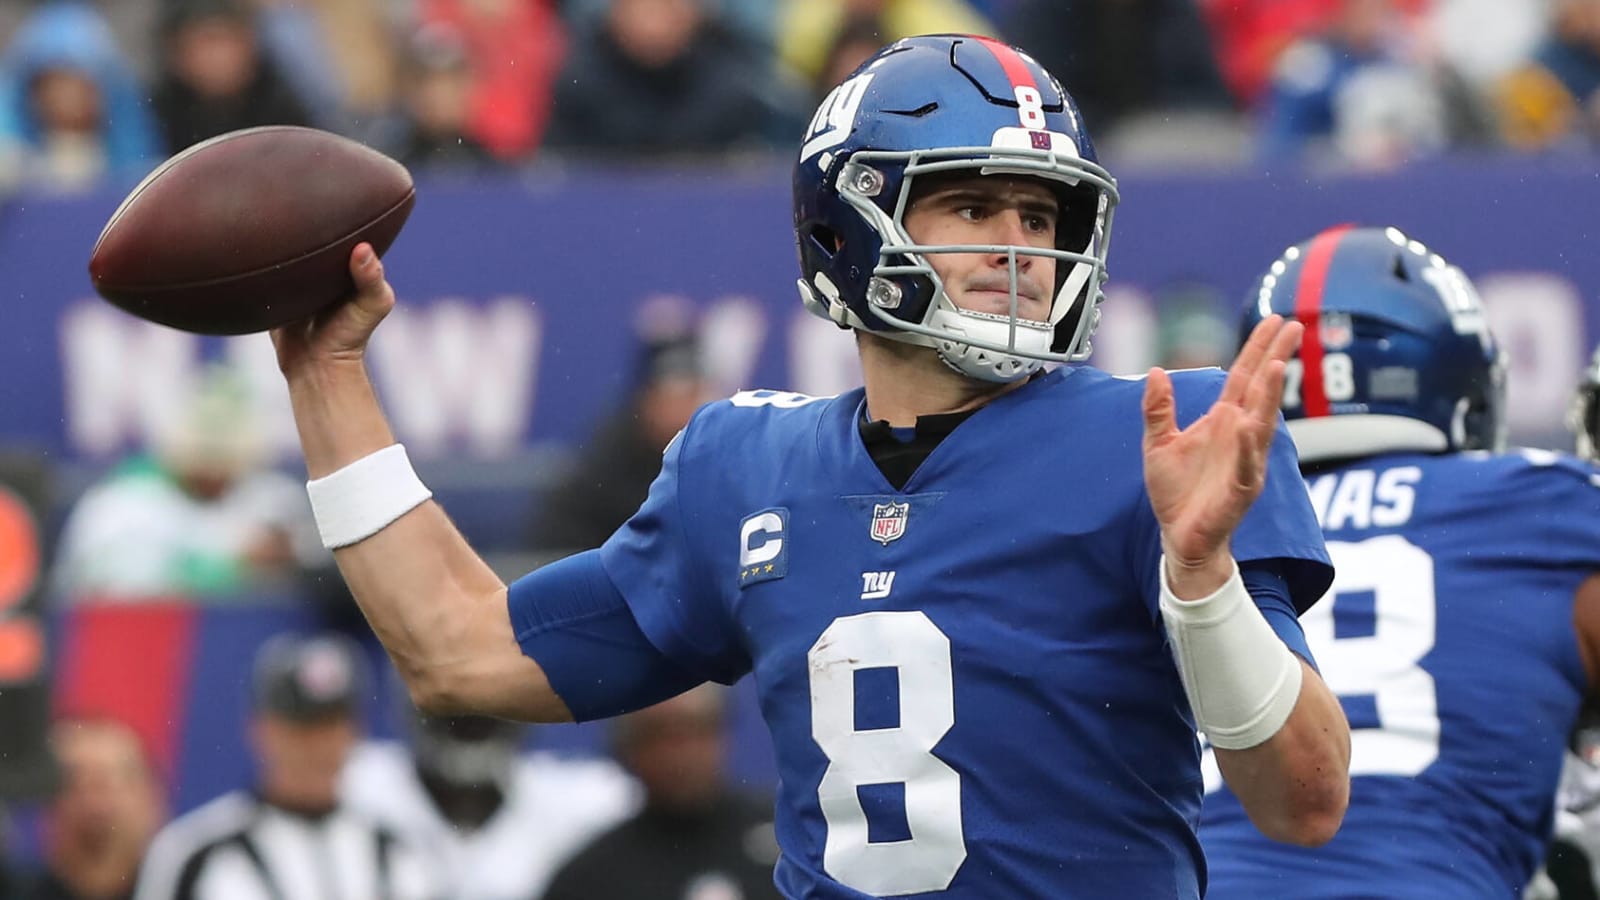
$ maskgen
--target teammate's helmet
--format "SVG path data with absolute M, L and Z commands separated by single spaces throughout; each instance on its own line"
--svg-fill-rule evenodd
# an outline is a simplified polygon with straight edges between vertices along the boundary
M 1576 438 L 1576 453 L 1589 461 L 1600 463 L 1600 346 L 1597 346 L 1590 364 L 1577 390 L 1572 407 L 1569 424 Z
M 1075 104 L 1056 79 L 1026 54 L 999 41 L 973 36 L 935 35 L 907 38 L 882 49 L 827 96 L 810 125 L 794 173 L 795 223 L 801 268 L 800 292 L 807 309 L 840 325 L 936 349 L 947 364 L 970 377 L 1003 382 L 1025 377 L 1046 362 L 1085 359 L 1096 324 L 1116 190 L 1114 180 L 1096 161 L 1095 152 Z M 1062 204 L 1055 249 L 994 245 L 929 246 L 915 244 L 902 227 L 915 181 L 932 173 L 1001 174 L 1036 177 L 1054 190 Z M 947 252 L 1008 254 L 1013 297 L 1018 283 L 1017 256 L 1055 257 L 1057 284 L 1047 323 L 1019 318 L 1015 299 L 1007 316 L 970 312 L 955 308 L 928 261 L 929 254 Z
M 1241 336 L 1273 312 L 1301 322 L 1307 327 L 1299 350 L 1288 366 L 1282 408 L 1303 463 L 1398 451 L 1500 450 L 1504 445 L 1504 363 L 1474 286 L 1461 270 L 1398 230 L 1340 226 L 1287 250 L 1271 267 L 1244 305 Z
M 416 766 L 420 772 L 445 785 L 456 788 L 495 787 L 506 788 L 510 781 L 525 725 L 483 716 L 431 716 L 418 712 L 415 719 L 412 746 Z

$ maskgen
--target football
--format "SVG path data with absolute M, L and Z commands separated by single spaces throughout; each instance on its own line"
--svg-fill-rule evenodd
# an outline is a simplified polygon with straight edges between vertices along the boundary
M 354 245 L 366 240 L 381 255 L 391 246 L 416 202 L 411 173 L 398 162 L 355 141 L 324 131 L 304 127 L 269 126 L 227 133 L 188 148 L 160 165 L 127 196 L 107 222 L 92 251 L 89 270 L 95 289 L 104 299 L 141 318 L 190 332 L 223 336 L 259 332 L 310 316 L 354 291 L 347 264 Z

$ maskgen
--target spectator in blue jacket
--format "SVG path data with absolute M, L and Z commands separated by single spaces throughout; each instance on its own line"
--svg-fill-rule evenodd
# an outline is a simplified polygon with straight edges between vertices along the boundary
M 1265 101 L 1260 147 L 1262 158 L 1275 162 L 1316 153 L 1365 167 L 1383 168 L 1442 147 L 1447 137 L 1446 110 L 1431 73 L 1413 57 L 1407 45 L 1404 15 L 1393 0 L 1343 0 L 1336 15 L 1320 34 L 1292 44 L 1280 58 Z
M 67 0 L 43 4 L 22 26 L 0 60 L 0 184 L 26 182 L 61 188 L 84 187 L 108 177 L 124 181 L 138 180 L 161 156 L 155 121 L 142 97 L 142 90 L 103 16 L 88 3 Z

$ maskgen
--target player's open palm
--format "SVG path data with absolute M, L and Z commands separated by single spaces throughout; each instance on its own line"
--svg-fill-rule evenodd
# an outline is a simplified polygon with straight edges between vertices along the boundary
M 395 293 L 384 278 L 382 263 L 368 244 L 361 243 L 352 252 L 350 268 L 357 290 L 346 302 L 340 303 L 311 318 L 273 330 L 271 334 L 281 370 L 288 376 L 304 366 L 327 362 L 345 361 L 359 363 L 372 332 L 395 305 Z
M 1300 340 L 1302 326 L 1272 315 L 1258 324 L 1233 364 L 1218 398 L 1207 413 L 1182 430 L 1177 427 L 1172 379 L 1158 367 L 1149 372 L 1143 402 L 1145 428 L 1143 446 L 1145 483 L 1161 531 L 1163 548 L 1170 560 L 1181 565 L 1200 565 L 1227 548 L 1230 536 L 1264 486 L 1269 447 L 1274 436 L 1284 379 L 1285 363 Z

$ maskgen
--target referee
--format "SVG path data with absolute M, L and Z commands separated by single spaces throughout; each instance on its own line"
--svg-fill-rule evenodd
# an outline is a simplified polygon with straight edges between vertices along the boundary
M 357 706 L 366 681 L 359 653 L 347 639 L 330 635 L 305 638 L 282 635 L 267 642 L 256 658 L 253 681 L 254 707 L 249 736 L 259 775 L 256 790 L 231 792 L 172 822 L 155 837 L 142 869 L 134 900 L 431 900 L 435 895 L 423 859 L 399 843 L 393 834 L 338 806 L 336 790 L 340 772 L 358 737 Z

